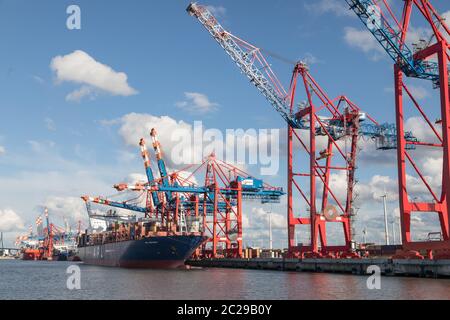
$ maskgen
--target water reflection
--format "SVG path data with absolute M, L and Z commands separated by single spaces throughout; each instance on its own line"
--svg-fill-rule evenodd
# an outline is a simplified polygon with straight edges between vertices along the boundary
M 403 299 L 450 299 L 450 279 L 427 279 L 382 277 L 381 290 L 368 290 L 366 284 L 367 277 L 338 274 L 306 273 L 229 269 L 156 270 L 131 270 L 80 265 L 81 269 L 81 290 L 71 291 L 66 288 L 66 269 L 71 263 L 59 262 L 0 261 L 0 299 L 172 299 L 209 299 L 220 300 L 235 299 L 239 300 L 250 299 Z M 47 293 L 43 297 L 42 292 Z

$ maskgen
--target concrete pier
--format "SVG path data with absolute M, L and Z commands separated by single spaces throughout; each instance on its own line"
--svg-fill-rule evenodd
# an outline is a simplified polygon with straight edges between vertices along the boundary
M 373 264 L 379 266 L 382 274 L 388 276 L 433 277 L 431 278 L 450 277 L 450 260 L 413 260 L 391 259 L 318 259 L 291 259 L 275 258 L 267 259 L 260 258 L 252 259 L 215 259 L 193 260 L 186 261 L 188 265 L 198 267 L 225 268 L 235 268 L 265 270 L 308 272 L 342 273 L 360 275 L 367 275 L 367 268 Z

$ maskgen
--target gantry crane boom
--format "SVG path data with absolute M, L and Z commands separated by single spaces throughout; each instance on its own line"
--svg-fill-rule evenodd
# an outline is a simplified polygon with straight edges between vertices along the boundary
M 150 185 L 154 185 L 155 183 L 155 178 L 152 170 L 151 165 L 149 154 L 146 145 L 145 139 L 142 138 L 139 143 L 141 150 L 141 155 L 144 161 L 144 164 L 147 178 L 149 186 Z M 158 194 L 155 192 L 151 192 L 153 204 L 156 207 L 158 207 L 160 202 L 159 201 Z
M 302 123 L 296 120 L 295 116 L 291 113 L 287 98 L 287 93 L 273 72 L 271 68 L 258 48 L 234 36 L 223 28 L 214 16 L 206 7 L 192 3 L 188 6 L 187 11 L 191 16 L 195 16 L 199 21 L 222 47 L 226 52 L 242 71 L 265 97 L 282 117 L 294 128 L 302 128 Z
M 197 194 L 208 194 L 209 197 L 213 198 L 214 196 L 208 187 L 188 186 L 170 186 L 166 187 L 162 186 L 156 186 L 150 187 L 140 184 L 129 185 L 127 184 L 118 184 L 113 187 L 119 191 L 129 190 L 134 191 L 168 192 L 184 193 Z M 256 190 L 242 190 L 242 197 L 249 199 L 259 199 L 263 202 L 271 202 L 271 200 L 278 202 L 280 198 L 284 193 L 282 189 L 271 189 L 261 188 Z M 231 196 L 233 198 L 237 196 L 237 191 L 232 189 L 222 191 L 223 194 Z
M 115 201 L 100 197 L 81 196 L 82 199 L 86 204 L 93 203 L 114 208 L 122 209 L 135 212 L 143 213 L 147 213 L 147 208 L 141 206 L 129 204 L 124 202 Z M 202 211 L 206 207 L 209 211 L 214 204 L 214 199 L 211 199 L 208 195 L 206 203 L 202 203 L 204 202 L 199 203 L 199 210 Z M 225 203 L 221 202 L 217 205 L 220 209 L 224 209 L 228 206 Z M 183 203 L 184 207 L 189 207 L 189 204 Z M 91 217 L 94 215 L 90 215 Z
M 113 187 L 119 191 L 129 190 L 134 191 L 166 192 L 184 193 L 191 194 L 207 194 L 207 200 L 206 205 L 212 205 L 214 201 L 214 193 L 206 187 L 190 186 L 170 186 L 166 187 L 162 186 L 147 186 L 140 184 L 131 185 L 123 184 L 118 184 Z M 281 188 L 273 189 L 261 188 L 257 190 L 243 190 L 241 193 L 243 198 L 248 199 L 260 199 L 263 203 L 274 202 L 279 202 L 280 197 L 285 194 Z M 91 202 L 94 203 L 137 212 L 146 213 L 147 209 L 143 207 L 129 204 L 125 202 L 112 201 L 105 198 L 98 197 L 82 196 L 81 198 L 87 203 Z M 222 194 L 230 196 L 234 200 L 237 195 L 237 191 L 230 189 L 222 190 Z M 223 203 L 219 203 L 219 206 L 223 206 Z M 202 207 L 203 203 L 200 203 L 200 207 Z
M 259 48 L 233 35 L 224 29 L 214 16 L 207 8 L 196 3 L 191 3 L 186 10 L 192 16 L 196 17 L 199 21 L 219 44 L 247 77 L 257 88 L 288 124 L 292 129 L 309 129 L 308 122 L 301 119 L 295 111 L 291 110 L 290 103 L 290 96 L 283 87 Z M 376 146 L 380 149 L 396 149 L 396 138 L 397 134 L 395 125 L 391 124 L 364 123 L 360 125 L 359 135 L 375 138 L 386 138 L 380 140 L 387 143 Z M 335 132 L 344 132 L 344 125 L 338 123 L 332 126 Z M 408 141 L 415 142 L 418 140 L 409 132 L 405 132 L 405 137 Z M 415 145 L 411 144 L 409 148 L 413 149 Z
M 97 197 L 82 196 L 83 202 L 84 200 L 86 204 L 89 203 L 95 203 L 121 209 L 143 213 L 147 213 L 148 209 L 144 207 L 128 204 L 124 202 L 113 201 Z
M 165 162 L 162 154 L 160 142 L 159 143 L 157 132 L 155 128 L 153 128 L 150 133 L 152 140 L 153 146 L 155 153 L 157 161 L 159 171 L 162 182 L 163 187 L 169 187 L 170 185 L 169 179 L 167 171 Z M 166 191 L 165 194 L 168 202 L 172 201 L 172 192 L 170 191 Z
M 439 83 L 439 76 L 438 63 L 427 60 L 423 60 L 412 52 L 406 43 L 406 31 L 409 22 L 407 20 L 405 25 L 400 25 L 398 22 L 395 28 L 392 25 L 381 12 L 377 2 L 373 0 L 345 0 L 367 28 L 388 54 L 407 76 L 423 79 L 430 80 L 435 83 Z M 438 23 L 442 25 L 448 34 L 450 34 L 449 29 L 442 18 L 438 16 L 437 12 L 433 11 L 433 15 L 438 19 Z M 406 10 L 410 10 L 412 2 L 406 7 Z M 441 39 L 446 38 L 440 35 Z

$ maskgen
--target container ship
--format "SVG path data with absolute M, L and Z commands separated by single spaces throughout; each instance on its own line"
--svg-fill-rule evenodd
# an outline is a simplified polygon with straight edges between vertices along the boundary
M 147 179 L 129 183 L 120 183 L 113 186 L 119 193 L 107 197 L 103 196 L 93 197 L 86 195 L 81 197 L 86 205 L 90 226 L 78 239 L 79 258 L 87 264 L 132 268 L 173 268 L 184 267 L 185 261 L 193 255 L 194 257 L 215 255 L 220 251 L 219 242 L 222 250 L 238 258 L 242 249 L 242 199 L 260 199 L 264 203 L 276 202 L 284 194 L 281 188 L 274 188 L 252 177 L 238 168 L 217 159 L 213 152 L 208 156 L 195 168 L 191 165 L 185 169 L 168 173 L 156 130 L 154 127 L 150 132 L 160 178 L 156 178 L 152 168 L 150 155 L 147 149 L 145 139 L 141 137 L 139 144 Z M 197 184 L 200 179 L 205 182 L 205 186 Z
M 186 261 L 206 239 L 200 232 L 180 232 L 164 230 L 157 222 L 144 222 L 123 223 L 116 223 L 109 226 L 106 232 L 86 232 L 79 237 L 78 244 L 78 257 L 86 264 L 112 267 L 133 268 L 149 268 L 166 269 L 183 268 Z

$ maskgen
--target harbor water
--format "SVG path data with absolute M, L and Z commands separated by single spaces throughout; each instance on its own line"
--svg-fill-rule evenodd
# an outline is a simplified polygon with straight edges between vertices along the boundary
M 411 278 L 399 277 L 381 277 L 381 289 L 367 289 L 367 276 L 359 276 L 338 274 L 285 272 L 235 269 L 216 269 L 212 268 L 184 270 L 137 270 L 91 266 L 80 263 L 9 260 L 0 260 L 0 300 L 15 299 L 82 299 L 86 300 L 99 299 L 157 299 L 161 300 L 182 299 L 211 299 L 215 300 L 266 299 L 413 299 L 421 300 L 432 299 L 450 299 L 450 279 Z M 67 281 L 70 276 L 67 272 L 67 268 L 75 264 L 80 268 L 80 289 L 68 290 Z

